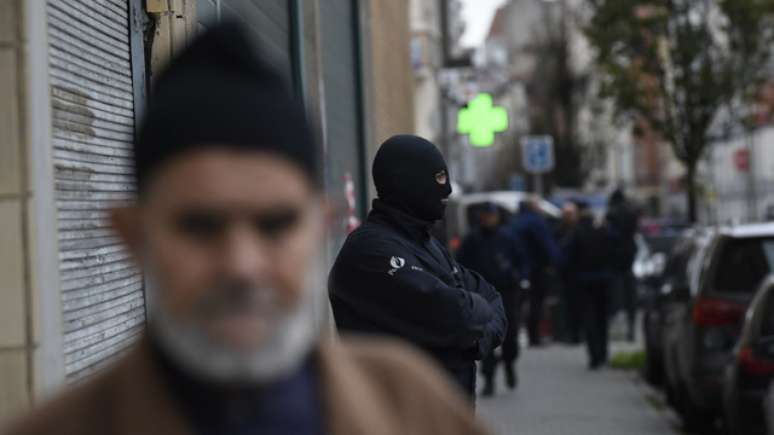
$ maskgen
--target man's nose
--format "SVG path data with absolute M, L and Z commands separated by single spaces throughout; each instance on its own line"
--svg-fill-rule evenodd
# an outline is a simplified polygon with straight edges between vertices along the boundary
M 267 245 L 248 225 L 236 225 L 227 233 L 224 243 L 221 260 L 223 269 L 231 276 L 251 280 L 258 279 L 268 271 L 270 266 Z

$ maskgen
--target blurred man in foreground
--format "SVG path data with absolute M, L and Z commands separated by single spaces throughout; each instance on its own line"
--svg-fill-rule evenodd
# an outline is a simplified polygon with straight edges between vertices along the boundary
M 479 215 L 479 223 L 464 240 L 457 254 L 457 258 L 460 264 L 479 273 L 498 290 L 502 299 L 508 323 L 506 335 L 501 348 L 501 359 L 503 363 L 508 387 L 512 389 L 516 388 L 518 381 L 516 362 L 519 355 L 518 328 L 519 330 L 522 293 L 529 289 L 529 267 L 526 256 L 520 241 L 514 238 L 501 224 L 501 214 L 497 206 L 492 202 L 485 204 Z M 488 397 L 493 396 L 495 392 L 494 378 L 498 362 L 493 348 L 484 358 L 481 366 L 485 381 L 483 396 Z
M 350 234 L 341 250 L 330 275 L 331 301 L 337 324 L 341 330 L 397 336 L 413 343 L 433 356 L 469 395 L 470 399 L 475 399 L 476 361 L 501 344 L 506 331 L 506 320 L 501 299 L 497 291 L 479 275 L 457 264 L 446 249 L 430 233 L 431 224 L 443 217 L 451 187 L 444 158 L 433 144 L 417 136 L 401 135 L 390 138 L 381 145 L 373 164 L 373 176 L 378 196 L 365 224 Z
M 228 25 L 213 29 L 191 45 L 161 78 L 135 147 L 135 167 L 139 193 L 138 202 L 114 212 L 113 225 L 147 275 L 149 320 L 146 335 L 117 365 L 42 408 L 10 430 L 9 434 L 272 434 L 481 434 L 464 402 L 427 362 L 399 345 L 327 340 L 320 335 L 326 307 L 324 289 L 314 285 L 315 265 L 320 260 L 322 195 L 317 150 L 300 105 L 292 100 L 279 76 L 258 60 L 241 29 Z
M 529 314 L 527 320 L 527 327 L 530 346 L 541 346 L 540 325 L 543 317 L 544 303 L 549 285 L 549 268 L 557 266 L 559 258 L 559 250 L 549 225 L 539 209 L 535 197 L 520 203 L 518 212 L 513 223 L 512 230 L 515 237 L 522 242 L 529 257 L 530 271 L 529 279 L 531 286 L 528 293 L 529 301 Z

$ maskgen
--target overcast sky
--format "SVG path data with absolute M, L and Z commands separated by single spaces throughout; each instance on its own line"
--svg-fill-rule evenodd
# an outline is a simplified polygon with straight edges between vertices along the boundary
M 476 46 L 483 42 L 489 29 L 492 17 L 497 8 L 506 2 L 506 0 L 462 0 L 463 8 L 463 17 L 466 22 L 466 31 L 462 38 L 462 44 L 465 46 Z

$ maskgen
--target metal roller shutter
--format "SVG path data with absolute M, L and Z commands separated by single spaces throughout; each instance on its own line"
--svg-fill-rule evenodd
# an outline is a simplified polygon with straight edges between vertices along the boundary
M 88 376 L 125 349 L 141 334 L 145 318 L 143 278 L 130 262 L 129 254 L 109 230 L 107 211 L 114 203 L 130 199 L 134 194 L 131 148 L 135 126 L 135 92 L 133 84 L 128 1 L 124 0 L 48 0 L 47 7 L 49 24 L 50 76 L 52 103 L 55 188 L 58 213 L 60 270 L 64 329 L 65 372 L 69 382 Z
M 199 24 L 199 29 L 203 29 L 212 23 L 222 19 L 230 19 L 244 23 L 259 44 L 264 54 L 270 58 L 272 63 L 284 73 L 290 74 L 291 68 L 290 0 L 197 0 L 197 12 Z

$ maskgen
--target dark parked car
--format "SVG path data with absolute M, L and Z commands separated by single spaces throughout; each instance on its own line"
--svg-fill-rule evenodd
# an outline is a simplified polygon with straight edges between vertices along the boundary
M 729 435 L 763 435 L 767 434 L 764 410 L 766 397 L 774 375 L 774 277 L 769 277 L 764 282 L 748 309 L 742 333 L 734 352 L 734 357 L 727 367 L 724 378 L 724 416 Z
M 689 270 L 689 282 L 687 286 L 680 286 L 670 289 L 664 312 L 664 353 L 665 385 L 670 403 L 676 407 L 688 429 L 703 429 L 714 425 L 722 410 L 722 382 L 724 371 L 741 331 L 744 314 L 760 283 L 774 268 L 774 224 L 759 225 L 741 225 L 719 230 L 710 235 L 705 248 L 700 246 Z
M 769 388 L 769 393 L 766 399 L 764 407 L 764 412 L 766 417 L 767 431 L 768 435 L 774 435 L 774 382 L 772 382 Z
M 684 232 L 681 237 L 676 237 L 669 243 L 663 242 L 663 250 L 652 255 L 650 261 L 658 264 L 664 262 L 661 272 L 643 276 L 638 280 L 643 296 L 642 304 L 643 318 L 643 334 L 646 351 L 646 361 L 644 369 L 644 374 L 647 381 L 655 385 L 661 384 L 663 377 L 663 328 L 665 304 L 672 289 L 676 287 L 688 287 L 690 282 L 688 268 L 690 260 L 695 256 L 699 246 L 699 233 L 693 230 Z M 664 256 L 667 260 L 658 260 Z

